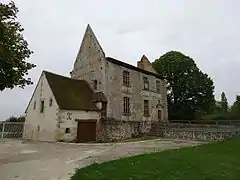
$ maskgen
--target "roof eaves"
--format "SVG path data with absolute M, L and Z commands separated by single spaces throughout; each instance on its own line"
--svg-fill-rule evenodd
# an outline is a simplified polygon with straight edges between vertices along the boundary
M 113 58 L 111 57 L 106 57 L 106 60 L 115 64 L 117 64 L 124 67 L 140 72 L 145 74 L 154 76 L 160 79 L 164 80 L 164 78 L 158 74 L 144 70 L 140 68 L 134 66 L 121 61 Z

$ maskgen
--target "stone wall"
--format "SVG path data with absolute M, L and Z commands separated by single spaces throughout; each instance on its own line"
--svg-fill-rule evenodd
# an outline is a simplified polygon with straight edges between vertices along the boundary
M 166 86 L 165 81 L 159 79 L 151 75 L 148 75 L 141 72 L 137 71 L 115 64 L 111 62 L 107 62 L 106 67 L 107 70 L 106 75 L 106 90 L 105 95 L 108 101 L 108 105 L 107 114 L 108 117 L 120 120 L 150 121 L 158 120 L 157 113 L 158 108 L 156 108 L 159 100 L 163 106 L 163 110 L 161 107 L 162 113 L 162 120 L 167 121 L 168 118 L 166 92 Z M 130 97 L 130 106 L 131 116 L 123 116 L 123 97 Z M 122 76 L 123 71 L 129 71 L 130 86 L 128 87 L 123 86 L 123 74 Z M 143 117 L 144 111 L 144 100 L 149 100 L 149 105 L 150 117 Z M 147 77 L 149 81 L 149 90 L 143 90 L 143 77 Z M 160 89 L 160 93 L 156 92 L 156 80 L 159 80 L 161 85 Z
M 83 38 L 73 69 L 71 73 L 71 77 L 75 79 L 82 79 L 88 82 L 95 92 L 103 92 L 106 97 L 108 102 L 107 107 L 107 117 L 125 121 L 126 120 L 144 121 L 151 120 L 158 120 L 157 114 L 158 110 L 162 110 L 162 118 L 160 119 L 167 121 L 168 117 L 167 106 L 166 85 L 165 81 L 159 79 L 152 75 L 145 74 L 136 70 L 129 68 L 107 61 L 105 54 L 98 41 L 90 26 L 88 25 Z M 123 113 L 123 97 L 130 97 L 130 107 L 131 115 L 126 117 Z M 123 70 L 129 71 L 130 75 L 130 87 L 123 86 Z M 142 59 L 142 68 L 153 72 L 154 70 L 151 64 L 144 55 L 145 58 Z M 144 100 L 149 100 L 149 105 L 150 117 L 144 117 L 143 114 Z M 143 77 L 147 77 L 149 80 L 149 90 L 143 90 Z M 156 80 L 160 80 L 160 92 L 156 92 Z M 160 107 L 156 108 L 159 100 L 163 107 L 163 108 Z M 94 85 L 97 83 L 96 88 Z
M 194 140 L 215 141 L 230 139 L 234 137 L 240 137 L 240 127 L 235 126 L 231 125 L 207 125 L 197 124 L 193 125 L 189 124 L 179 124 L 181 123 L 176 124 L 172 124 L 164 125 L 160 123 L 153 123 L 151 128 L 150 135 L 169 138 L 183 139 Z
M 139 137 L 140 137 L 149 132 L 151 128 L 151 122 L 149 121 L 119 121 L 110 119 L 106 120 L 102 120 L 104 119 L 100 120 L 99 125 L 100 127 L 98 132 L 97 133 L 97 141 L 100 142 L 109 142 L 118 141 L 130 138 Z

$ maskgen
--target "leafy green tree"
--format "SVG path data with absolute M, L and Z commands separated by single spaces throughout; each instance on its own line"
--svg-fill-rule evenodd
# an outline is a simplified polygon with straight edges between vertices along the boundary
M 6 120 L 4 121 L 9 122 L 25 122 L 25 116 L 20 116 L 18 117 L 12 116 L 10 117 Z
M 167 80 L 168 99 L 169 113 L 169 119 L 197 119 L 206 113 L 211 112 L 213 107 L 214 107 L 215 101 L 213 93 L 214 89 L 213 81 L 208 76 L 208 75 L 200 71 L 193 59 L 185 55 L 180 52 L 174 51 L 170 51 L 162 56 L 158 59 L 156 59 L 153 65 L 157 72 Z
M 222 92 L 221 97 L 221 107 L 222 111 L 226 113 L 227 111 L 228 113 L 228 102 L 226 96 L 224 92 Z
M 6 4 L 0 3 L 0 89 L 1 91 L 7 88 L 12 88 L 16 86 L 22 87 L 22 88 L 26 85 L 32 84 L 31 78 L 25 78 L 29 70 L 35 67 L 35 65 L 30 63 L 26 61 L 30 56 L 33 52 L 28 48 L 28 44 L 21 33 L 22 33 L 23 29 L 19 22 L 16 21 L 17 17 L 18 9 L 13 1 L 9 2 L 11 3 Z
M 231 109 L 231 117 L 232 119 L 236 119 L 240 120 L 240 96 L 236 96 L 236 100 L 232 106 Z

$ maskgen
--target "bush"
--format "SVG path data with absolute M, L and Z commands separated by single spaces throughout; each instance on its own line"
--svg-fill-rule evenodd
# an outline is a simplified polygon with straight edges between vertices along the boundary
M 216 113 L 214 114 L 209 114 L 201 117 L 201 120 L 229 120 L 230 116 L 229 113 Z

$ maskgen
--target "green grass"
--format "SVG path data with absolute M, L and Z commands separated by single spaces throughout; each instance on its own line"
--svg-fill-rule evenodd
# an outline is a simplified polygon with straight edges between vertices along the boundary
M 76 174 L 72 178 L 72 180 L 144 180 L 215 180 L 240 180 L 240 139 L 234 139 L 228 141 L 209 144 L 190 148 L 186 148 L 162 152 L 137 156 L 128 158 L 125 158 L 101 164 L 94 164 L 85 168 L 77 170 Z

